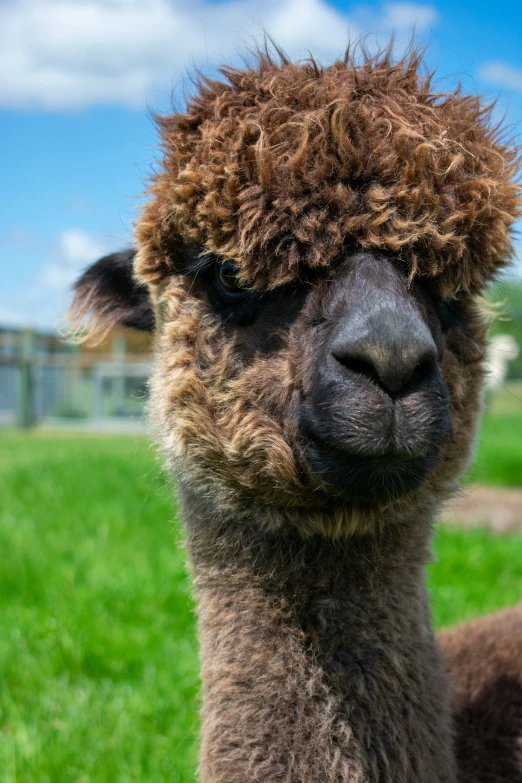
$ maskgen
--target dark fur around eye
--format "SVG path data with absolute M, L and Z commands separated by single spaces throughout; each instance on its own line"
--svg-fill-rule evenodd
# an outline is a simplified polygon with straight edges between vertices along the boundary
M 199 289 L 205 293 L 214 312 L 221 317 L 224 323 L 239 326 L 251 324 L 256 318 L 260 310 L 262 302 L 270 295 L 255 291 L 234 284 L 235 265 L 222 259 L 215 255 L 202 252 L 191 246 L 186 254 L 187 260 L 182 272 L 193 279 Z M 195 292 L 196 288 L 191 289 Z
M 436 303 L 437 311 L 440 321 L 442 331 L 445 332 L 455 328 L 464 327 L 466 320 L 462 304 L 457 300 L 446 300 L 438 298 Z
M 269 295 L 247 289 L 235 288 L 229 289 L 224 286 L 219 276 L 219 269 L 216 267 L 208 288 L 208 295 L 210 303 L 215 312 L 222 318 L 224 322 L 239 326 L 247 325 L 253 322 L 259 313 L 263 301 Z

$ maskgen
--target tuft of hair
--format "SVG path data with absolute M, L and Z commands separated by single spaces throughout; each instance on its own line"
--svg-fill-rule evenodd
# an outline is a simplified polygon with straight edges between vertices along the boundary
M 64 335 L 69 342 L 97 344 L 116 326 L 120 325 L 143 331 L 154 331 L 154 315 L 147 287 L 135 280 L 132 272 L 136 250 L 130 249 L 105 256 L 92 265 L 83 273 L 74 286 L 74 297 L 66 315 L 69 326 Z
M 311 58 L 293 63 L 280 51 L 260 50 L 244 68 L 222 67 L 218 78 L 200 78 L 184 111 L 156 118 L 163 145 L 163 164 L 148 188 L 150 197 L 136 229 L 140 253 L 136 268 L 141 281 L 156 282 L 180 266 L 171 244 L 190 241 L 235 262 L 244 285 L 272 288 L 295 280 L 303 268 L 322 268 L 334 263 L 348 242 L 363 249 L 377 249 L 397 255 L 410 275 L 436 279 L 443 295 L 450 298 L 459 289 L 476 293 L 504 267 L 513 255 L 511 236 L 514 221 L 522 215 L 519 149 L 502 124 L 496 124 L 490 106 L 479 96 L 463 94 L 460 88 L 439 92 L 423 60 L 423 52 L 411 46 L 402 59 L 394 61 L 391 45 L 372 57 L 361 43 L 348 49 L 343 59 L 324 67 Z

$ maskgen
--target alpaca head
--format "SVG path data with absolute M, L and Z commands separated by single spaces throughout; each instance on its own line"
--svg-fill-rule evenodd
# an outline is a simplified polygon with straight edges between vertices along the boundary
M 387 55 L 358 66 L 348 59 L 323 69 L 310 62 L 297 64 L 261 57 L 255 67 L 224 71 L 224 81 L 204 81 L 184 113 L 160 119 L 165 155 L 138 224 L 132 298 L 120 295 L 125 285 L 113 283 L 113 261 L 102 261 L 78 282 L 78 312 L 98 311 L 114 321 L 130 319 L 148 296 L 156 314 L 157 360 L 152 383 L 151 408 L 162 444 L 182 486 L 189 486 L 219 512 L 250 515 L 254 507 L 263 525 L 295 524 L 303 531 L 337 535 L 371 530 L 379 522 L 390 522 L 443 498 L 468 461 L 479 413 L 486 331 L 476 297 L 510 256 L 510 226 L 519 214 L 521 199 L 516 180 L 516 151 L 491 128 L 489 112 L 477 97 L 434 93 L 428 78 L 420 78 L 418 56 L 393 65 Z M 129 255 L 117 265 L 120 273 L 127 263 L 126 286 L 132 278 Z

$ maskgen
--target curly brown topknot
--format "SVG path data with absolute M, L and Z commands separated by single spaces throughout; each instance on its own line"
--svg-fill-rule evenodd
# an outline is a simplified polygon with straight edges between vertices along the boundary
M 165 149 L 164 168 L 151 185 L 152 200 L 145 209 L 137 233 L 141 250 L 138 271 L 149 282 L 176 268 L 176 239 L 191 241 L 238 264 L 242 280 L 248 285 L 271 288 L 297 279 L 303 266 L 324 267 L 333 263 L 344 247 L 379 248 L 397 255 L 411 274 L 438 278 L 442 292 L 449 297 L 459 290 L 477 291 L 511 256 L 510 226 L 521 213 L 521 190 L 517 183 L 518 149 L 491 123 L 491 109 L 480 97 L 433 90 L 431 77 L 420 75 L 421 56 L 416 52 L 394 65 L 388 52 L 357 66 L 351 54 L 323 69 L 312 60 L 295 63 L 260 56 L 255 67 L 221 69 L 226 81 L 203 79 L 186 112 L 159 119 Z

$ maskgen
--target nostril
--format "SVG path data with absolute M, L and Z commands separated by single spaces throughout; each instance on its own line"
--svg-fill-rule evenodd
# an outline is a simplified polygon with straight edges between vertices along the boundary
M 350 373 L 367 378 L 382 388 L 392 397 L 396 397 L 400 394 L 413 391 L 418 387 L 429 382 L 436 372 L 437 366 L 436 352 L 433 345 L 411 344 L 393 345 L 372 344 L 366 345 L 362 351 L 361 346 L 347 345 L 333 347 L 331 352 L 337 363 Z
M 436 344 L 428 327 L 414 308 L 402 302 L 396 308 L 381 307 L 369 312 L 354 307 L 339 323 L 333 332 L 329 348 L 330 361 L 335 361 L 330 368 L 352 382 L 368 380 L 379 386 L 390 396 L 394 398 L 401 394 L 409 393 L 417 387 L 429 384 L 438 372 Z
M 337 362 L 347 369 L 353 372 L 366 377 L 378 384 L 380 384 L 380 380 L 379 375 L 374 365 L 371 360 L 356 356 L 347 355 L 333 350 L 332 353 Z

